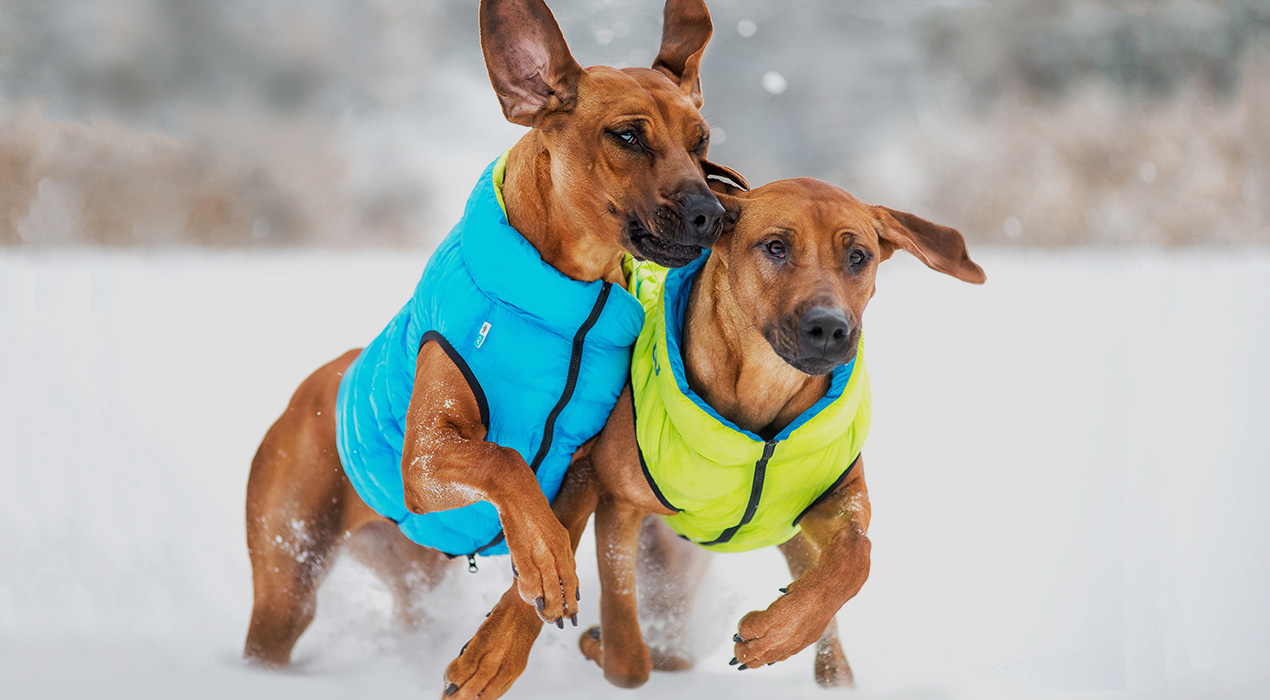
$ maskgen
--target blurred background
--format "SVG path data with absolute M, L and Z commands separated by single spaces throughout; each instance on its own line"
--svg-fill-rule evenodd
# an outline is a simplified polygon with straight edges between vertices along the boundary
M 714 128 L 711 156 L 757 182 L 816 175 L 863 198 L 961 228 L 990 281 L 979 288 L 933 273 L 905 254 L 883 265 L 867 316 L 874 415 L 868 447 L 873 549 L 871 580 L 838 616 L 864 700 L 1270 698 L 1270 430 L 1270 0 L 803 0 L 709 0 L 716 32 L 703 61 L 704 112 Z M 348 556 L 335 563 L 290 671 L 265 674 L 239 658 L 253 597 L 243 522 L 244 483 L 262 435 L 312 369 L 374 337 L 411 293 L 432 249 L 452 226 L 481 170 L 524 131 L 504 121 L 478 51 L 476 0 L 0 0 L 0 674 L 8 697 L 312 698 L 441 693 L 443 671 L 511 580 L 506 560 L 485 561 L 474 576 L 460 564 L 420 606 L 432 616 L 419 628 L 397 625 L 388 588 Z M 631 698 L 825 699 L 811 679 L 812 653 L 740 675 L 728 663 L 737 619 L 770 603 L 790 578 L 777 551 L 716 556 L 693 623 L 696 670 L 657 675 Z M 661 0 L 547 0 L 581 64 L 649 65 L 660 39 Z M 578 630 L 546 630 L 513 696 L 594 699 L 615 692 L 576 650 Z M 582 538 L 582 630 L 599 621 L 593 538 Z
M 715 0 L 711 5 L 716 30 L 702 65 L 707 117 L 715 129 L 711 156 L 759 182 L 808 175 L 838 183 L 866 200 L 924 214 L 964 230 L 973 243 L 1025 246 L 1105 245 L 1189 246 L 1270 243 L 1270 0 L 809 0 L 791 5 L 760 0 Z M 358 3 L 302 0 L 123 0 L 90 4 L 71 0 L 0 0 L 0 245 L 17 246 L 431 248 L 453 224 L 475 175 L 521 131 L 503 121 L 481 61 L 474 0 L 370 0 Z M 581 64 L 649 65 L 659 36 L 661 2 L 627 0 L 556 0 L 551 5 Z

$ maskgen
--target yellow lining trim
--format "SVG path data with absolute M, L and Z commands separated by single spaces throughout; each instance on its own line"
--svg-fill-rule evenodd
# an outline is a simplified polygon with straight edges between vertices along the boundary
M 496 198 L 506 218 L 507 210 L 503 195 L 503 186 L 505 178 L 507 162 L 510 151 L 510 148 L 500 156 L 494 165 L 492 175 Z

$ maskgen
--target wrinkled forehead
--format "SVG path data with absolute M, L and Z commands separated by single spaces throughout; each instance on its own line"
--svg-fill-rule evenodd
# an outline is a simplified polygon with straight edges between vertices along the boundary
M 742 198 L 742 209 L 736 230 L 747 238 L 762 236 L 781 228 L 789 235 L 829 240 L 832 234 L 849 232 L 868 240 L 877 241 L 878 220 L 872 209 L 841 188 L 810 178 L 776 181 L 753 189 Z
M 664 74 L 653 69 L 633 67 L 618 69 L 607 66 L 593 66 L 585 70 L 587 80 L 580 87 L 579 109 L 596 115 L 641 117 L 669 129 L 696 131 L 706 126 L 704 120 L 691 100 Z

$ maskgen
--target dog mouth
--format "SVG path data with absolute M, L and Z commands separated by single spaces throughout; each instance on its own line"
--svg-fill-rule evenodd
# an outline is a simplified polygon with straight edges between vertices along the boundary
M 831 372 L 837 367 L 846 363 L 846 362 L 821 358 L 790 358 L 782 357 L 786 362 L 799 371 L 810 376 L 819 376 L 827 374 Z
M 637 258 L 650 261 L 669 268 L 676 268 L 686 265 L 699 257 L 704 249 L 700 246 L 679 244 L 669 241 L 655 234 L 636 217 L 632 216 L 628 223 L 627 234 L 632 249 Z
M 853 331 L 849 337 L 847 350 L 844 354 L 834 357 L 828 357 L 818 354 L 804 354 L 796 342 L 787 342 L 777 329 L 770 329 L 763 334 L 774 352 L 783 360 L 798 371 L 811 376 L 819 376 L 828 374 L 840 366 L 848 364 L 854 360 L 857 353 L 859 338 L 858 331 Z

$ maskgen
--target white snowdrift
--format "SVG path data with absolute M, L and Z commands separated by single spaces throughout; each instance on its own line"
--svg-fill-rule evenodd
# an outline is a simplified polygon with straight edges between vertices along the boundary
M 1270 691 L 1270 507 L 1270 253 L 1119 253 L 1083 252 L 980 255 L 991 280 L 983 289 L 963 285 L 906 259 L 886 264 L 865 324 L 876 411 L 867 453 L 873 510 L 873 576 L 840 616 L 862 698 L 972 698 L 1121 690 L 1134 697 L 1265 697 Z M 505 560 L 486 560 L 476 576 L 457 568 L 436 594 L 435 619 L 421 632 L 396 628 L 385 588 L 359 565 L 342 560 L 321 592 L 318 619 L 298 645 L 296 669 L 280 674 L 247 669 L 238 659 L 252 598 L 241 511 L 248 463 L 259 439 L 298 382 L 319 364 L 369 339 L 408 296 L 425 255 L 33 254 L 6 252 L 0 256 L 0 673 L 6 697 L 430 697 L 440 693 L 443 667 L 476 627 L 510 577 Z M 575 651 L 578 630 L 546 630 L 514 697 L 827 697 L 812 684 L 809 657 L 739 674 L 727 666 L 736 619 L 772 600 L 789 578 L 775 550 L 717 557 L 699 610 L 698 670 L 655 678 L 635 693 L 612 690 Z M 597 622 L 598 586 L 589 536 L 582 556 L 583 628 Z

